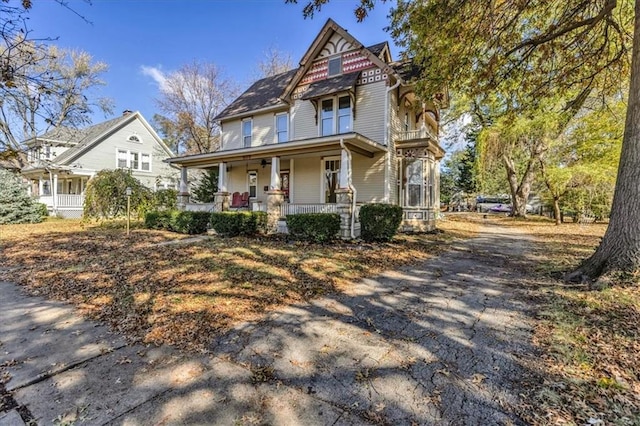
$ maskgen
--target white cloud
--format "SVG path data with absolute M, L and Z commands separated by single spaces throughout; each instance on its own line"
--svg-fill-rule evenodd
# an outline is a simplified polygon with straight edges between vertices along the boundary
M 140 68 L 143 75 L 150 77 L 158 84 L 160 90 L 164 91 L 168 91 L 167 78 L 160 68 L 142 65 Z

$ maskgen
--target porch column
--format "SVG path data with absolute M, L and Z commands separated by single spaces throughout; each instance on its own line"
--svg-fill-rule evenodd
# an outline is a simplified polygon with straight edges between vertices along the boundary
M 277 225 L 280 214 L 281 205 L 285 202 L 285 193 L 281 190 L 280 171 L 280 158 L 273 156 L 271 162 L 271 175 L 269 191 L 268 190 L 267 195 L 268 232 L 277 232 Z
M 353 200 L 354 194 L 351 188 L 352 176 L 352 170 L 351 157 L 346 149 L 342 147 L 341 154 L 339 180 L 339 187 L 336 191 L 336 200 L 338 213 L 340 216 L 340 237 L 343 239 L 351 239 L 351 231 L 353 208 Z
M 43 192 L 44 189 L 43 182 L 42 178 L 39 178 L 38 181 L 38 196 L 41 197 L 44 195 Z
M 271 164 L 271 169 L 270 190 L 272 191 L 277 190 L 281 190 L 280 169 L 280 157 L 272 157 Z
M 58 202 L 57 198 L 58 194 L 58 176 L 59 175 L 55 174 L 53 175 L 52 190 L 51 189 L 53 201 L 52 200 L 53 207 L 53 211 L 56 212 L 57 210 Z
M 227 163 L 221 162 L 218 167 L 219 167 L 218 182 L 218 191 L 214 195 L 214 211 L 218 212 L 225 211 L 229 209 L 229 194 L 227 184 L 228 180 Z
M 180 183 L 178 195 L 177 205 L 179 210 L 185 210 L 190 198 L 188 182 L 188 177 L 187 168 L 183 166 L 181 169 Z

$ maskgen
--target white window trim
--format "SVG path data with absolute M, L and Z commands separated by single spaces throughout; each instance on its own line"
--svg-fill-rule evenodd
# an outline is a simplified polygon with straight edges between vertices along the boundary
M 253 119 L 251 118 L 246 118 L 241 121 L 241 130 L 242 146 L 243 148 L 252 147 L 253 145 Z M 250 122 L 250 133 L 249 135 L 245 135 L 244 131 L 244 127 L 246 122 Z M 249 145 L 247 146 L 245 139 L 247 137 L 249 137 Z
M 257 199 L 259 194 L 259 175 L 258 170 L 247 170 L 246 181 L 247 187 L 247 191 L 249 194 L 249 198 L 251 199 L 252 198 Z M 255 174 L 256 178 L 256 190 L 255 197 L 251 197 L 250 192 L 250 181 L 249 177 L 251 174 Z
M 349 98 L 350 106 L 350 116 L 351 130 L 352 132 L 354 127 L 353 106 L 353 100 L 348 93 L 343 93 L 325 97 L 319 99 L 318 104 L 318 136 L 323 138 L 322 129 L 322 102 L 326 100 L 333 99 L 333 114 L 332 118 L 333 122 L 333 133 L 323 136 L 331 136 L 339 134 L 338 132 L 339 110 L 339 99 L 345 97 Z
M 115 161 L 115 168 L 118 169 L 124 168 L 119 166 L 119 152 L 126 152 L 126 166 L 125 168 L 137 172 L 148 173 L 152 172 L 153 168 L 152 153 L 142 152 L 138 150 L 131 150 L 123 148 L 116 148 Z M 131 154 L 136 153 L 138 154 L 138 168 L 135 169 L 131 167 Z M 148 155 L 149 159 L 149 170 L 142 170 L 142 155 Z
M 282 113 L 276 113 L 274 116 L 274 135 L 275 143 L 282 143 L 284 142 L 279 142 L 278 133 L 278 117 L 282 116 L 286 116 L 286 134 L 287 136 L 285 142 L 287 142 L 291 140 L 290 135 L 290 119 L 289 114 L 288 112 L 284 112 Z
M 325 173 L 326 167 L 324 162 L 329 161 L 341 160 L 341 156 L 329 156 L 327 157 L 322 157 L 320 160 L 320 195 L 319 197 L 320 203 L 324 204 L 326 203 L 325 198 L 326 187 L 325 186 Z M 290 182 L 290 193 L 291 191 L 291 180 Z M 342 167 L 342 164 L 339 166 Z

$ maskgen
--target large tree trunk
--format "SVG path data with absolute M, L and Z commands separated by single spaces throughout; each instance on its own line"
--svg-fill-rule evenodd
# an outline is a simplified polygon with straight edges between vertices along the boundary
M 640 270 L 640 0 L 636 0 L 635 9 L 635 18 L 631 76 L 628 105 L 623 142 L 609 226 L 600 245 L 592 256 L 583 262 L 579 268 L 566 277 L 572 281 L 579 281 L 587 279 L 594 279 L 610 273 L 623 272 L 634 274 Z
M 533 148 L 531 152 L 531 157 L 528 162 L 525 170 L 520 181 L 518 181 L 517 170 L 513 158 L 507 153 L 503 153 L 503 161 L 506 171 L 511 195 L 512 205 L 512 215 L 516 217 L 521 217 L 526 218 L 526 206 L 530 192 L 532 183 L 535 177 L 533 165 L 540 161 L 544 149 L 540 145 Z
M 559 198 L 554 196 L 553 201 L 554 216 L 555 220 L 555 225 L 559 225 L 562 223 L 562 219 L 561 214 L 559 203 Z

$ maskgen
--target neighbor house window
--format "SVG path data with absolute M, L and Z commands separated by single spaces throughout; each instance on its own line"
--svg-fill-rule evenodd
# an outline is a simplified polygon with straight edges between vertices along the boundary
M 347 133 L 352 131 L 352 108 L 350 96 L 341 96 L 343 97 L 324 99 L 321 103 L 321 135 L 326 136 L 341 133 Z
M 151 169 L 151 159 L 149 154 L 141 154 L 141 170 L 146 171 L 150 171 Z
M 252 119 L 247 119 L 242 121 L 242 135 L 244 147 L 251 147 L 252 143 Z
M 276 115 L 276 132 L 277 142 L 279 143 L 288 141 L 288 127 L 289 115 L 286 113 Z
M 335 57 L 337 58 L 333 58 L 328 61 L 328 75 L 329 77 L 341 74 L 342 72 L 342 62 L 341 57 Z
M 257 189 L 258 181 L 257 172 L 255 171 L 249 171 L 248 174 L 248 187 L 249 197 L 254 198 L 257 196 Z
M 133 142 L 141 143 L 141 139 L 136 135 L 132 135 L 128 137 L 128 141 Z
M 126 168 L 128 167 L 128 163 L 127 159 L 128 155 L 128 151 L 124 150 L 118 150 L 117 155 L 117 167 L 120 168 Z
M 139 168 L 139 153 L 135 152 L 131 152 L 130 155 L 130 168 L 136 170 L 140 169 Z

